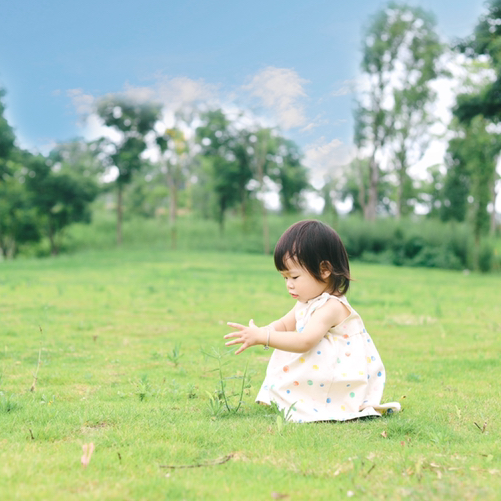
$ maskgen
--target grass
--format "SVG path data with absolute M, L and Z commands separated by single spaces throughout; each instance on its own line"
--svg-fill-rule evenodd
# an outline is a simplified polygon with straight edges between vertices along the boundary
M 499 276 L 436 270 L 399 268 L 353 263 L 354 282 L 349 300 L 361 314 L 384 360 L 388 375 L 384 400 L 400 400 L 404 412 L 380 419 L 346 423 L 292 424 L 271 409 L 253 403 L 266 369 L 268 354 L 257 347 L 236 357 L 226 351 L 222 337 L 228 320 L 267 323 L 292 306 L 270 257 L 254 255 L 131 250 L 88 252 L 52 259 L 0 262 L 0 471 L 2 499 L 102 500 L 181 499 L 313 499 L 497 499 L 501 490 L 499 367 L 501 316 L 499 308 Z M 233 407 L 239 402 L 242 380 L 249 377 L 238 412 L 214 412 L 210 402 L 220 397 L 221 385 L 217 360 L 202 352 L 221 354 L 223 379 L 227 377 L 225 389 Z M 86 469 L 81 465 L 82 445 L 93 443 L 96 448 Z M 29 391 L 37 374 L 35 391 Z M 169 468 L 165 466 L 195 466 L 190 468 Z

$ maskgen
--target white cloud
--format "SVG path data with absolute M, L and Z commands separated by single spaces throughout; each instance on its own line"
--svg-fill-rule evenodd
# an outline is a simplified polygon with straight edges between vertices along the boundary
M 203 79 L 193 80 L 186 77 L 169 78 L 161 75 L 151 86 L 133 86 L 127 83 L 124 85 L 124 89 L 116 94 L 141 102 L 150 101 L 155 101 L 162 104 L 164 114 L 161 121 L 164 127 L 172 127 L 174 123 L 174 113 L 183 108 L 193 105 L 199 101 L 207 102 L 216 101 L 217 97 L 217 86 L 204 82 Z M 105 136 L 115 142 L 120 140 L 121 134 L 111 128 L 106 127 L 96 112 L 96 106 L 100 97 L 87 94 L 81 89 L 70 89 L 66 93 L 79 117 L 79 125 L 85 138 L 90 141 Z
M 310 170 L 313 184 L 321 186 L 325 175 L 329 175 L 335 177 L 340 174 L 342 166 L 349 164 L 355 156 L 355 149 L 352 145 L 348 145 L 337 139 L 328 141 L 323 137 L 316 142 L 310 145 L 306 146 L 305 150 L 304 163 Z
M 123 94 L 128 97 L 141 101 L 145 101 L 152 100 L 160 102 L 166 108 L 175 111 L 185 106 L 193 104 L 200 101 L 209 102 L 217 100 L 218 86 L 207 83 L 202 79 L 194 80 L 187 77 L 179 77 L 171 78 L 164 76 L 158 76 L 154 85 L 147 87 L 139 87 L 126 84 L 124 90 Z
M 94 110 L 96 98 L 89 94 L 85 94 L 81 88 L 77 88 L 75 89 L 70 89 L 65 93 L 70 99 L 76 111 L 80 116 L 84 117 L 92 113 Z
M 286 130 L 302 126 L 307 122 L 303 105 L 300 101 L 307 96 L 303 86 L 309 81 L 301 78 L 293 69 L 284 68 L 268 67 L 253 76 L 249 83 L 243 86 L 243 89 L 248 92 L 254 97 L 259 98 L 265 107 L 272 111 L 279 125 Z
M 335 97 L 343 96 L 354 93 L 356 90 L 357 84 L 357 80 L 345 80 L 330 94 Z

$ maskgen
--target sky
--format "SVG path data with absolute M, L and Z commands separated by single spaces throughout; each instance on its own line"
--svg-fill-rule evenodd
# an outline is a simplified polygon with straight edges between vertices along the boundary
M 99 130 L 89 114 L 96 99 L 110 93 L 126 92 L 158 97 L 171 107 L 197 98 L 221 106 L 235 106 L 246 109 L 278 126 L 283 134 L 299 144 L 312 170 L 347 163 L 352 152 L 354 86 L 360 76 L 361 42 L 363 30 L 376 12 L 388 3 L 375 0 L 254 0 L 250 2 L 230 0 L 141 0 L 87 0 L 83 2 L 63 0 L 18 0 L 3 3 L 0 13 L 0 87 L 5 88 L 6 117 L 15 130 L 19 146 L 46 153 L 57 143 L 77 137 L 93 138 Z M 484 0 L 418 0 L 409 2 L 435 14 L 438 35 L 445 42 L 470 35 L 485 7 Z

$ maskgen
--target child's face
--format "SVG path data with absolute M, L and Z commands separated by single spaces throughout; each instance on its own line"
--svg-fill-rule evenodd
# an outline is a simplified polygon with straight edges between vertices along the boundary
M 287 269 L 280 272 L 285 279 L 288 292 L 295 299 L 304 303 L 319 296 L 324 292 L 328 291 L 328 283 L 319 281 L 314 277 L 305 269 L 296 263 L 292 259 L 287 258 L 284 263 Z

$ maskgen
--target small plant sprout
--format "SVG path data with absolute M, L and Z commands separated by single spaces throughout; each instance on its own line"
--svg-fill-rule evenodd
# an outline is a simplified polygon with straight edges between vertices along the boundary
M 284 408 L 280 410 L 276 402 L 271 402 L 270 408 L 273 415 L 276 415 L 276 423 L 278 432 L 280 435 L 284 427 L 291 419 L 291 414 L 296 402 L 294 402 L 287 410 Z
M 151 387 L 147 374 L 145 374 L 136 382 L 137 388 L 137 392 L 136 392 L 140 400 L 140 401 L 144 401 L 151 393 Z
M 206 392 L 209 399 L 209 402 L 207 406 L 210 412 L 214 418 L 218 417 L 223 411 L 225 407 L 220 392 L 216 391 L 213 394 L 207 391 Z
M 174 364 L 175 368 L 179 365 L 180 359 L 184 355 L 180 354 L 180 349 L 181 345 L 177 342 L 171 352 L 167 354 L 167 357 L 170 362 Z
M 41 363 L 41 361 L 42 341 L 40 341 L 40 345 L 38 357 L 38 360 L 35 372 L 33 375 L 34 379 L 30 389 L 31 392 L 34 392 L 36 390 L 36 386 L 38 378 L 38 373 Z M 43 331 L 40 325 L 39 327 L 41 335 L 43 335 Z
M 206 392 L 209 396 L 209 401 L 208 408 L 215 418 L 224 410 L 231 414 L 236 414 L 243 404 L 243 396 L 245 392 L 250 386 L 250 377 L 248 376 L 247 365 L 242 375 L 223 376 L 223 368 L 228 362 L 223 362 L 223 357 L 229 353 L 221 353 L 220 350 L 213 347 L 212 352 L 202 351 L 204 355 L 217 361 L 217 366 L 213 371 L 218 371 L 219 381 L 218 386 L 213 394 Z M 236 385 L 227 384 L 236 381 L 241 382 Z

